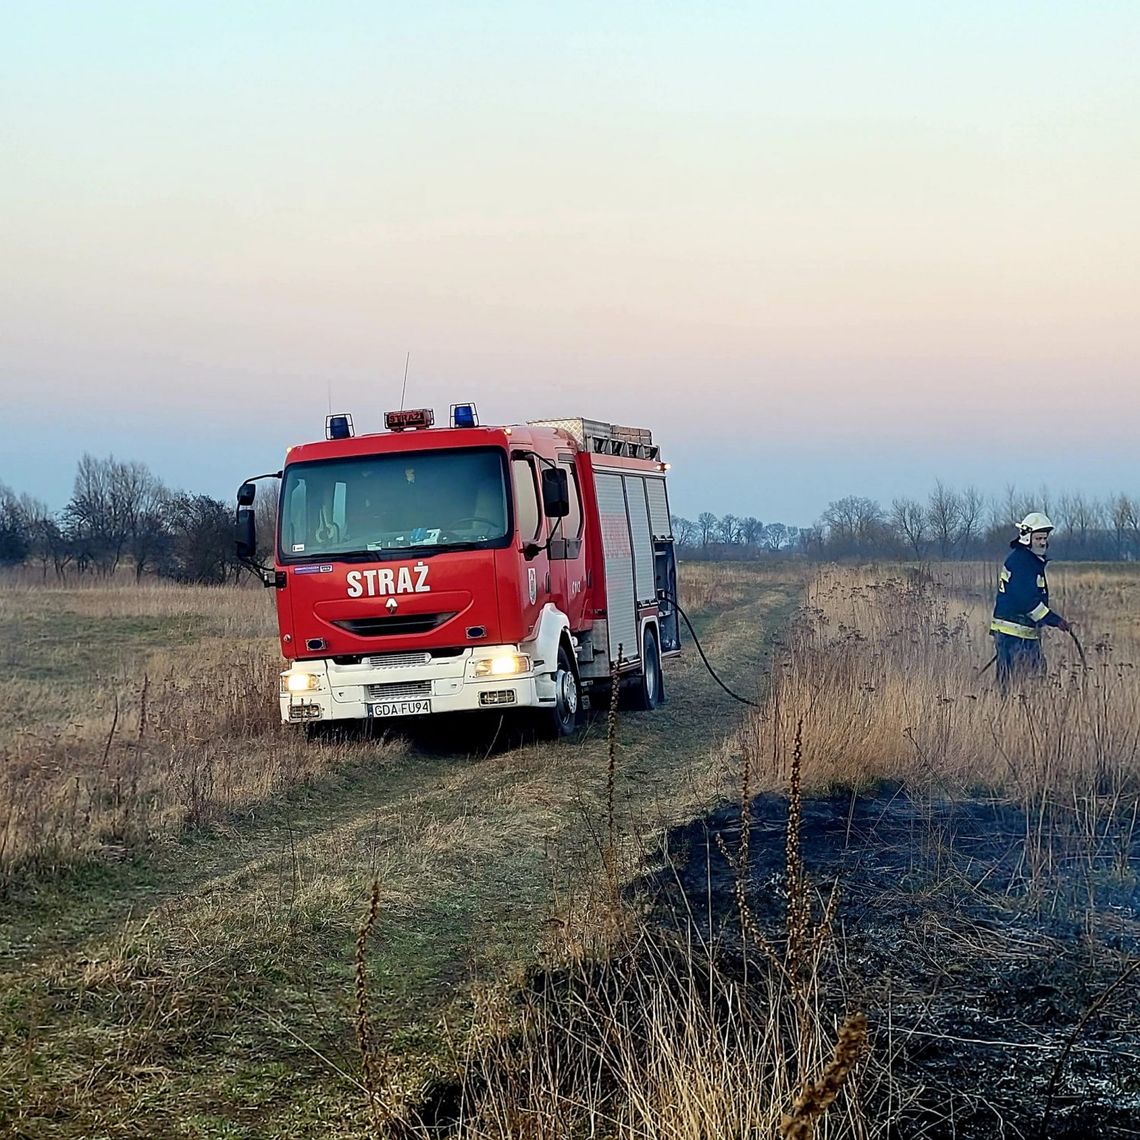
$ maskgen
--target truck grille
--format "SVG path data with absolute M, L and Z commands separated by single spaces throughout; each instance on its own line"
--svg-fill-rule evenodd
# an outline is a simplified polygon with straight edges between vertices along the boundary
M 431 697 L 431 684 L 430 680 L 396 683 L 366 685 L 367 698 L 372 701 L 393 701 Z
M 361 662 L 365 666 L 375 669 L 420 666 L 429 664 L 431 660 L 431 653 L 420 651 L 405 653 L 394 653 L 364 657 Z
M 393 617 L 374 617 L 350 620 L 334 621 L 333 624 L 357 636 L 364 637 L 378 637 L 394 635 L 424 633 L 436 628 L 455 617 L 457 611 L 429 614 L 400 615 Z

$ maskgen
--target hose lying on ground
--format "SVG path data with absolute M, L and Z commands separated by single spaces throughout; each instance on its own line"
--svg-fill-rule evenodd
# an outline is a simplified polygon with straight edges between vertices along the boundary
M 705 654 L 690 620 L 674 596 L 662 590 L 659 595 L 662 599 L 670 602 L 684 620 L 700 656 L 708 672 L 721 688 L 733 699 L 743 704 L 756 708 L 763 707 L 755 702 L 747 699 L 732 691 L 721 679 L 717 674 Z

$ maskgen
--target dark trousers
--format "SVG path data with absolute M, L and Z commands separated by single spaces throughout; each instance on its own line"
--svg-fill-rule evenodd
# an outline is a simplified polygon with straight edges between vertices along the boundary
M 1038 639 L 1028 639 L 995 632 L 996 672 L 999 690 L 1006 694 L 1013 685 L 1044 678 L 1046 671 L 1046 661 Z

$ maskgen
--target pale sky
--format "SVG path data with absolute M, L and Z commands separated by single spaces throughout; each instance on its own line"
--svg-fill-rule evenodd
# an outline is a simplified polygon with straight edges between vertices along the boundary
M 230 497 L 242 477 L 279 467 L 286 445 L 321 436 L 329 401 L 369 431 L 398 400 L 409 351 L 408 406 L 475 400 L 485 423 L 574 414 L 651 428 L 673 466 L 672 507 L 807 524 L 842 495 L 926 494 L 936 478 L 999 493 L 1005 485 L 1140 493 L 1140 5 L 1129 3 L 488 4 L 0 2 L 0 481 L 62 507 L 82 451 L 144 461 L 169 485 Z

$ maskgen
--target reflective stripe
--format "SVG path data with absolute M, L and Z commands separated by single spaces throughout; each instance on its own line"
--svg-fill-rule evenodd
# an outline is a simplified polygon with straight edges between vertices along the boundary
M 1050 612 L 1049 607 L 1043 603 L 1040 603 L 1030 611 L 1028 616 L 1035 622 L 1041 622 Z
M 991 632 L 997 632 L 1024 639 L 1038 639 L 1038 634 L 1035 628 L 1002 619 L 994 618 L 991 623 Z
M 1002 582 L 1006 582 L 1010 581 L 1012 576 L 1010 571 L 1004 567 L 1000 570 L 999 578 Z
M 1046 580 L 1044 575 L 1038 575 L 1036 582 L 1038 589 L 1046 589 Z

